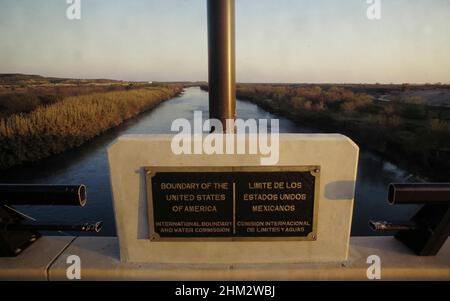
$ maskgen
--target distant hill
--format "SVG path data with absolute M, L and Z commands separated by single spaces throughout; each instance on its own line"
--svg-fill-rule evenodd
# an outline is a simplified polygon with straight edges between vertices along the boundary
M 108 79 L 74 79 L 68 78 L 46 77 L 38 75 L 16 74 L 0 74 L 0 85 L 34 85 L 57 84 L 78 84 L 95 83 L 99 84 L 116 83 L 123 83 L 127 81 L 112 80 Z
M 100 79 L 77 79 L 69 78 L 47 77 L 39 75 L 17 74 L 0 74 L 0 85 L 35 85 L 58 84 L 62 85 L 66 84 L 70 85 L 77 84 L 139 84 L 168 85 L 181 85 L 187 87 L 204 85 L 208 83 L 201 81 L 194 82 L 188 81 L 181 81 L 165 82 L 153 81 L 155 82 L 147 81 L 126 81 L 122 80 Z
M 133 82 L 103 79 L 74 79 L 50 77 L 46 77 L 38 75 L 12 74 L 0 74 L 0 119 L 8 117 L 15 114 L 24 114 L 29 113 L 42 106 L 54 104 L 68 97 L 73 96 L 90 95 L 88 94 L 118 91 L 126 91 L 143 88 L 154 87 L 147 82 Z

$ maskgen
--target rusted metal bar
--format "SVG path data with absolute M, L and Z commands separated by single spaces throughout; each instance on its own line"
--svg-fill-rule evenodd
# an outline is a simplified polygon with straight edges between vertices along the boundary
M 56 224 L 58 223 L 48 224 L 18 224 L 8 225 L 4 228 L 9 231 L 63 231 L 86 232 L 92 232 L 99 233 L 103 226 L 103 222 L 97 222 L 93 223 L 87 223 L 78 225 Z
M 369 226 L 373 231 L 381 233 L 391 232 L 404 231 L 416 230 L 419 226 L 415 223 L 409 222 L 393 223 L 385 221 L 369 221 Z

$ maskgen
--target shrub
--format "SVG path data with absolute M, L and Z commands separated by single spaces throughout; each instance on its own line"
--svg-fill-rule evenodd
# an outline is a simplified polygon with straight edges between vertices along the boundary
M 437 131 L 444 131 L 442 132 L 449 131 L 450 133 L 450 122 L 445 120 L 433 119 L 430 122 L 430 126 L 432 130 Z

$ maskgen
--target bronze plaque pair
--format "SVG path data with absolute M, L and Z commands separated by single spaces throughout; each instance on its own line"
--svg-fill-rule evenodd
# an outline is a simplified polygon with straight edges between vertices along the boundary
M 316 240 L 317 236 L 317 223 L 320 167 L 315 166 L 305 167 L 192 167 L 187 168 L 147 167 L 147 193 L 151 241 L 201 240 Z

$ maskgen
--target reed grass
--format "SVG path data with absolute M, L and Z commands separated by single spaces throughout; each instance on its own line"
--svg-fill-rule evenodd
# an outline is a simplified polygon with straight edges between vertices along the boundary
M 119 125 L 128 119 L 132 118 L 143 112 L 153 108 L 163 101 L 177 96 L 181 91 L 181 87 L 160 87 L 123 91 L 100 93 L 70 97 L 49 106 L 41 106 L 27 114 L 16 114 L 0 120 L 0 169 L 5 169 L 25 162 L 36 161 L 81 145 L 106 131 Z

